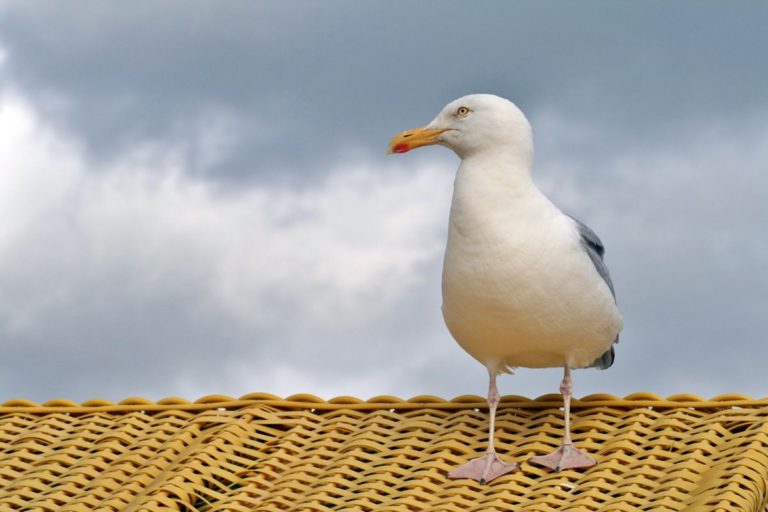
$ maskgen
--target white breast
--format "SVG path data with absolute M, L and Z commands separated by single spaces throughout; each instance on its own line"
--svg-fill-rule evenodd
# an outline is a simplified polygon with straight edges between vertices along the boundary
M 497 174 L 480 172 L 477 166 L 462 165 L 456 179 L 443 272 L 443 315 L 451 334 L 467 352 L 488 367 L 501 371 L 509 367 L 548 367 L 568 365 L 575 368 L 589 365 L 610 347 L 621 328 L 622 322 L 609 288 L 597 272 L 581 244 L 580 236 L 572 219 L 561 213 L 535 186 L 530 178 L 511 181 Z

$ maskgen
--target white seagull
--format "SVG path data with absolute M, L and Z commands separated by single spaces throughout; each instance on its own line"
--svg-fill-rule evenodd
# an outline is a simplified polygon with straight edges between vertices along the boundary
M 531 174 L 533 151 L 531 127 L 523 113 L 510 101 L 494 95 L 472 94 L 449 103 L 429 125 L 397 134 L 391 141 L 389 153 L 403 153 L 421 146 L 436 144 L 451 148 L 461 159 L 454 185 L 442 282 L 444 319 L 449 331 L 462 348 L 487 368 L 489 376 L 488 404 L 490 411 L 489 443 L 486 454 L 451 471 L 449 478 L 471 478 L 483 483 L 520 468 L 517 464 L 503 462 L 494 448 L 495 414 L 500 397 L 496 384 L 496 376 L 519 367 L 539 368 L 564 367 L 564 376 L 560 385 L 565 411 L 565 433 L 561 447 L 550 455 L 532 457 L 531 462 L 554 469 L 585 468 L 597 464 L 593 458 L 574 447 L 570 434 L 571 369 L 582 368 L 608 368 L 614 361 L 614 348 L 622 323 L 608 270 L 603 261 L 604 247 L 597 235 L 583 223 L 561 212 L 534 184 Z

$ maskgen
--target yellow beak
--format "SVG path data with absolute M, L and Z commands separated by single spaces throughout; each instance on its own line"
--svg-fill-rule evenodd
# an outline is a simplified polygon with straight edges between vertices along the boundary
M 411 130 L 407 130 L 396 135 L 391 141 L 389 145 L 388 153 L 404 153 L 416 148 L 434 144 L 438 142 L 438 136 L 449 129 L 442 128 L 437 129 L 424 127 L 420 127 Z

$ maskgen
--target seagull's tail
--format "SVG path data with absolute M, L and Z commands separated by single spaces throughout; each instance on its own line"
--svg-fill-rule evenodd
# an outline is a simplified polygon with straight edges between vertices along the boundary
M 609 368 L 613 364 L 615 357 L 614 347 L 612 345 L 611 348 L 604 353 L 593 362 L 590 366 L 596 368 L 601 369 L 605 369 Z

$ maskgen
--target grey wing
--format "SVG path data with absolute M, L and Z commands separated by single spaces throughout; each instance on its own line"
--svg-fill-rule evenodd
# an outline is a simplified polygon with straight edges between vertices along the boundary
M 596 233 L 586 225 L 574 217 L 569 216 L 575 223 L 580 234 L 582 247 L 584 248 L 598 273 L 608 286 L 615 300 L 615 293 L 612 281 L 607 267 L 604 262 L 603 257 L 605 252 L 605 248 L 602 242 Z M 615 357 L 614 347 L 612 347 L 589 366 L 601 369 L 606 369 L 612 365 Z M 617 334 L 614 344 L 619 342 L 619 337 Z
M 581 243 L 588 255 L 598 273 L 606 283 L 615 299 L 615 293 L 612 281 L 607 267 L 604 262 L 603 257 L 605 252 L 605 248 L 602 242 L 596 233 L 586 225 L 574 217 L 568 216 L 575 222 L 581 237 Z

